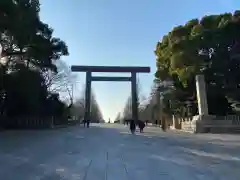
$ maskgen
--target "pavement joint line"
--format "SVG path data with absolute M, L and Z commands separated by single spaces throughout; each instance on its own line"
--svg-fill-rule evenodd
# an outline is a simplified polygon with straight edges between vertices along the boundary
M 124 161 L 123 154 L 121 152 L 121 156 L 120 156 L 125 170 L 126 174 L 127 180 L 131 180 L 129 176 L 129 173 L 127 169 L 126 164 Z
M 88 172 L 93 161 L 94 160 L 91 160 L 86 168 L 85 174 L 84 175 L 83 180 L 87 180 L 87 178 Z
M 108 154 L 108 150 L 106 153 L 106 161 L 107 159 L 106 164 L 105 170 L 106 168 L 105 173 L 105 180 L 109 179 L 108 178 L 108 157 L 109 159 Z

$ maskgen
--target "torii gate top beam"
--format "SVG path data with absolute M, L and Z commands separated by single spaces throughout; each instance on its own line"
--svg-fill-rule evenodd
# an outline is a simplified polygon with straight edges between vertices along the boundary
M 88 72 L 86 71 L 95 72 L 104 72 L 127 73 L 135 72 L 136 73 L 149 73 L 150 71 L 150 67 L 144 67 L 126 66 L 78 66 L 74 65 L 72 66 L 71 67 L 71 71 L 74 72 Z

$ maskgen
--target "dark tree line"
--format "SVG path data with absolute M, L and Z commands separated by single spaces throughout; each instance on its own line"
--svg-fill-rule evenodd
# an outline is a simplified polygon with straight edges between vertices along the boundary
M 0 0 L 0 43 L 1 47 L 0 80 L 0 110 L 1 116 L 10 117 L 38 117 L 61 116 L 67 114 L 68 106 L 60 100 L 58 91 L 49 91 L 49 79 L 58 74 L 58 70 L 56 64 L 62 56 L 68 55 L 68 48 L 64 41 L 58 38 L 53 36 L 53 29 L 47 24 L 42 21 L 39 16 L 40 4 L 38 0 Z
M 205 78 L 209 113 L 216 115 L 223 115 L 239 113 L 240 95 L 240 24 L 240 10 L 233 13 L 227 13 L 216 15 L 209 15 L 199 19 L 192 19 L 185 24 L 175 27 L 160 40 L 157 44 L 155 52 L 156 57 L 157 71 L 155 74 L 156 80 L 162 82 L 172 82 L 172 84 L 158 88 L 164 98 L 162 104 L 163 113 L 167 115 L 175 114 L 182 116 L 190 116 L 198 114 L 195 76 L 199 74 L 203 74 Z M 149 98 L 149 102 L 143 107 L 142 113 L 153 119 L 156 105 L 156 87 L 152 92 Z M 129 114 L 129 109 L 126 104 L 123 115 Z
M 166 97 L 171 103 L 167 105 L 170 110 L 171 107 L 172 113 L 183 114 L 186 110 L 186 101 L 190 101 L 192 105 L 191 110 L 192 115 L 197 114 L 196 94 L 195 75 L 199 74 L 203 74 L 205 77 L 207 88 L 209 114 L 224 115 L 237 112 L 240 99 L 240 70 L 239 72 L 240 64 L 240 11 L 236 11 L 233 13 L 226 13 L 218 15 L 213 15 L 205 16 L 200 19 L 192 19 L 185 24 L 174 28 L 173 30 L 163 37 L 156 47 L 155 53 L 157 57 L 157 68 L 156 77 L 162 81 L 169 80 L 173 81 L 173 87 Z

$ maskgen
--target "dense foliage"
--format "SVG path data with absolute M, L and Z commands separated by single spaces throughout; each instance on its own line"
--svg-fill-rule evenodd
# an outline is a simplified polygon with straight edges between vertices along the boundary
M 0 0 L 0 40 L 1 50 L 0 77 L 0 105 L 1 115 L 9 117 L 30 117 L 62 116 L 67 113 L 67 108 L 66 104 L 59 100 L 59 96 L 58 92 L 53 92 L 49 90 L 47 81 L 49 77 L 46 72 L 51 72 L 51 76 L 58 73 L 56 62 L 63 56 L 68 55 L 68 49 L 65 43 L 61 40 L 59 38 L 53 37 L 53 29 L 49 27 L 49 25 L 41 21 L 39 15 L 40 5 L 38 0 Z
M 197 113 L 196 106 L 196 96 L 195 75 L 199 74 L 203 74 L 205 77 L 207 88 L 209 111 L 211 114 L 224 115 L 232 112 L 234 105 L 240 101 L 239 91 L 240 83 L 240 73 L 239 69 L 240 65 L 240 43 L 240 11 L 235 11 L 233 14 L 229 13 L 205 16 L 201 19 L 193 19 L 189 21 L 184 25 L 176 27 L 173 30 L 163 37 L 156 47 L 155 53 L 157 57 L 157 68 L 156 77 L 163 81 L 166 80 L 172 80 L 174 84 L 172 92 L 168 97 L 171 103 L 171 108 L 177 113 L 183 113 L 182 109 L 186 106 L 186 101 L 191 101 L 192 103 L 193 114 Z

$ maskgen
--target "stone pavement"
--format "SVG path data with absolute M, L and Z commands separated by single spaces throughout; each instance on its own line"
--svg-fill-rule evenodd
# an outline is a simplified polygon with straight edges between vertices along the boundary
M 146 128 L 144 134 L 129 135 L 127 128 L 121 125 L 107 124 L 99 124 L 87 129 L 76 127 L 71 127 L 63 129 L 36 131 L 24 131 L 0 132 L 0 179 L 5 180 L 104 180 L 197 180 L 236 180 L 240 179 L 240 140 L 239 136 L 233 135 L 198 135 L 175 132 L 161 132 L 158 128 L 154 127 Z

